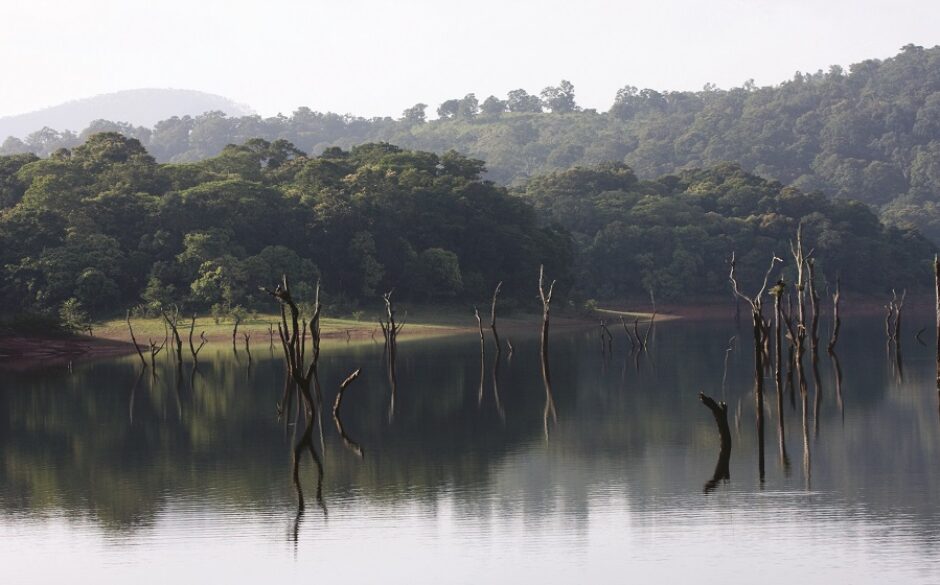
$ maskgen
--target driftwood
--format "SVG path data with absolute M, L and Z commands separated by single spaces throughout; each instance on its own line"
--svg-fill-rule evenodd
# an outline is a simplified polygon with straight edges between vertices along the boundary
M 318 476 L 316 498 L 325 511 L 322 496 L 323 466 L 312 439 L 315 423 L 319 418 L 319 409 L 321 402 L 321 396 L 318 372 L 318 365 L 320 349 L 320 320 L 321 306 L 319 298 L 319 283 L 317 283 L 313 317 L 308 321 L 312 342 L 312 358 L 309 365 L 305 365 L 304 359 L 306 336 L 302 332 L 300 321 L 300 312 L 291 294 L 288 277 L 284 275 L 281 283 L 273 290 L 261 288 L 279 302 L 281 313 L 281 321 L 279 329 L 290 376 L 299 391 L 304 406 L 305 426 L 303 433 L 293 450 L 292 477 L 298 497 L 299 508 L 304 510 L 305 502 L 299 475 L 300 460 L 305 449 L 308 450 L 317 468 Z M 314 393 L 310 392 L 313 383 Z
M 720 448 L 719 457 L 712 477 L 705 485 L 704 490 L 707 494 L 716 487 L 719 482 L 730 479 L 730 457 L 732 445 L 732 439 L 728 419 L 728 408 L 725 402 L 718 403 L 713 399 L 703 393 L 699 393 L 699 399 L 711 412 L 717 425 L 720 439 Z
M 343 440 L 345 445 L 360 458 L 364 458 L 364 452 L 360 445 L 349 437 L 346 432 L 341 420 L 340 411 L 345 391 L 349 385 L 359 377 L 361 370 L 357 369 L 347 377 L 341 384 L 333 405 L 332 412 L 333 419 L 338 432 Z
M 137 353 L 144 367 L 146 367 L 147 363 L 140 348 L 139 344 L 138 344 L 132 328 L 129 316 L 130 312 L 127 310 L 126 316 L 126 320 L 128 327 L 131 339 Z

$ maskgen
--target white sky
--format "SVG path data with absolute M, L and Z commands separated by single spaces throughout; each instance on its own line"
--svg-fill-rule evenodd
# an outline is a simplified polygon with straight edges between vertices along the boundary
M 261 115 L 288 114 L 302 104 L 316 110 L 395 116 L 418 101 L 430 104 L 433 110 L 442 100 L 474 92 L 480 99 L 521 87 L 533 93 L 564 78 L 573 81 L 580 106 L 608 109 L 619 86 L 630 85 L 660 89 L 699 89 L 708 81 L 726 89 L 752 78 L 761 86 L 790 78 L 796 70 L 812 71 L 872 58 L 890 57 L 908 42 L 928 47 L 940 44 L 940 0 L 567 0 L 483 0 L 456 2 L 433 0 L 0 0 L 0 116 L 25 112 L 77 98 L 139 87 L 171 87 L 215 92 L 255 108 Z

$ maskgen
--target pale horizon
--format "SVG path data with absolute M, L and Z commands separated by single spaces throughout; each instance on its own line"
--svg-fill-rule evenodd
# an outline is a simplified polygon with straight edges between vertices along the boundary
M 483 0 L 462 11 L 425 0 L 389 5 L 369 0 L 332 4 L 278 0 L 266 3 L 209 1 L 198 3 L 101 0 L 67 3 L 47 0 L 5 7 L 7 25 L 0 36 L 0 54 L 4 55 L 5 82 L 0 88 L 0 117 L 24 113 L 96 95 L 141 88 L 191 89 L 224 96 L 265 116 L 288 114 L 300 107 L 366 116 L 399 116 L 402 110 L 420 102 L 428 104 L 430 114 L 443 101 L 474 92 L 479 99 L 521 88 L 534 93 L 565 78 L 574 84 L 579 106 L 608 110 L 618 89 L 626 85 L 663 90 L 699 90 L 708 82 L 726 90 L 752 79 L 760 86 L 780 84 L 798 71 L 808 72 L 893 56 L 907 43 L 929 47 L 939 44 L 940 4 L 912 0 L 814 3 L 802 0 L 780 3 L 722 0 L 704 5 L 688 0 L 667 0 L 655 6 L 588 0 L 572 11 L 563 1 L 505 3 Z

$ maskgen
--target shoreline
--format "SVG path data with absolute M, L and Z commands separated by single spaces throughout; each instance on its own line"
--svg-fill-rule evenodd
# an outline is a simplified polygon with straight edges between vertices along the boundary
M 16 334 L 0 335 L 0 370 L 27 370 L 41 367 L 133 355 L 135 351 L 124 321 L 115 319 L 100 324 L 92 336 L 84 335 L 63 336 Z M 597 308 L 594 316 L 555 313 L 552 318 L 552 328 L 566 329 L 596 327 L 601 319 L 609 317 L 608 326 L 618 322 L 621 315 L 628 324 L 638 319 L 643 324 L 654 314 L 648 303 L 613 303 Z M 735 320 L 736 307 L 730 300 L 723 302 L 704 302 L 692 305 L 662 304 L 656 307 L 655 322 L 680 320 L 699 321 Z M 464 320 L 465 326 L 452 317 L 458 312 L 454 311 L 434 321 L 434 315 L 426 322 L 407 322 L 400 335 L 402 342 L 428 338 L 478 334 L 479 329 L 471 316 Z M 381 331 L 376 323 L 344 319 L 325 319 L 321 339 L 328 343 L 381 340 Z M 503 335 L 537 333 L 540 322 L 540 315 L 531 314 L 498 318 L 498 331 Z M 271 315 L 241 324 L 236 344 L 240 348 L 244 346 L 244 333 L 249 332 L 251 346 L 271 343 L 268 324 L 275 322 Z M 149 351 L 147 344 L 151 338 L 162 343 L 164 333 L 161 320 L 152 318 L 132 320 L 138 342 L 145 354 Z M 843 317 L 864 316 L 881 316 L 884 312 L 884 303 L 870 298 L 856 301 L 844 299 L 840 311 Z M 208 344 L 232 343 L 232 323 L 210 324 L 208 318 L 197 319 L 196 332 L 206 331 Z M 915 316 L 933 315 L 934 309 L 933 299 L 915 298 L 907 302 L 906 313 Z M 188 321 L 181 323 L 180 334 L 187 354 L 189 328 Z M 831 299 L 821 299 L 822 317 L 831 314 Z M 742 319 L 748 317 L 748 306 L 743 302 L 738 305 Z M 488 322 L 483 322 L 484 331 L 489 331 Z M 636 305 L 645 305 L 641 311 Z
M 0 370 L 23 371 L 43 367 L 68 365 L 72 363 L 126 356 L 137 354 L 127 328 L 124 324 L 123 328 L 111 326 L 99 327 L 92 336 L 80 334 L 69 336 L 31 335 L 22 334 L 0 335 Z M 479 329 L 470 317 L 467 325 L 421 323 L 406 323 L 400 334 L 400 341 L 411 341 L 430 338 L 466 335 L 478 335 Z M 364 322 L 338 327 L 334 320 L 321 334 L 321 339 L 327 343 L 382 341 L 382 334 L 378 326 Z M 268 345 L 272 342 L 266 322 L 245 323 L 240 326 L 236 344 L 239 349 L 244 347 L 244 333 L 250 333 L 250 346 Z M 500 318 L 496 324 L 501 334 L 538 333 L 540 318 Z M 587 318 L 562 315 L 553 317 L 552 326 L 561 329 L 569 329 L 596 326 L 596 321 Z M 225 331 L 217 329 L 206 334 L 207 344 L 232 344 L 231 329 Z M 146 327 L 139 331 L 140 319 L 136 325 L 132 319 L 140 349 L 146 356 L 149 352 L 148 341 L 154 337 L 144 334 Z M 188 324 L 179 331 L 183 343 L 184 355 L 189 356 L 188 339 L 189 329 Z M 159 339 L 154 342 L 164 343 L 164 335 L 161 328 Z M 200 339 L 194 334 L 194 343 L 198 344 Z M 488 324 L 484 324 L 484 331 L 489 334 Z M 279 343 L 275 334 L 274 345 Z

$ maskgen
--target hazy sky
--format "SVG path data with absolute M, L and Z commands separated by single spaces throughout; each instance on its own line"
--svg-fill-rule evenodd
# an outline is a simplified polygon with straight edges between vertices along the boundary
M 487 0 L 448 2 L 441 0 L 152 0 L 0 0 L 0 116 L 28 111 L 80 97 L 138 87 L 174 87 L 218 93 L 251 106 L 263 115 L 287 114 L 301 104 L 316 110 L 395 116 L 418 101 L 436 107 L 442 100 L 474 92 L 481 99 L 520 87 L 535 92 L 564 78 L 573 82 L 582 107 L 609 108 L 618 87 L 629 85 L 659 89 L 699 89 L 707 82 L 730 88 L 752 77 L 759 85 L 776 83 L 801 72 L 893 55 L 908 42 L 929 47 L 940 43 L 940 0 L 620 0 Z

